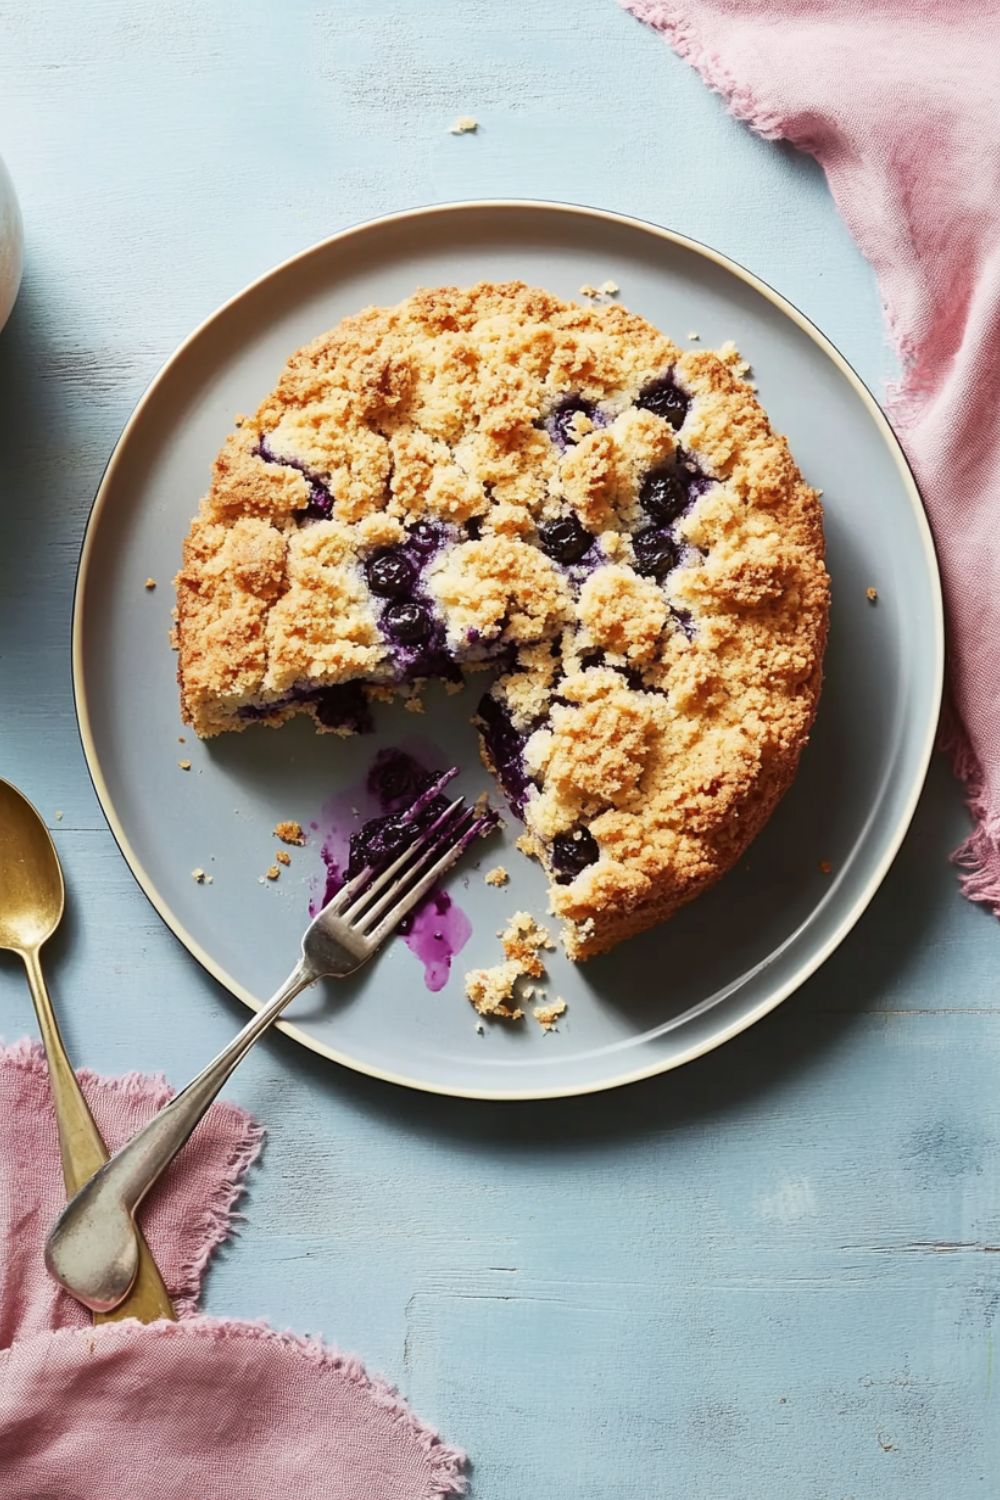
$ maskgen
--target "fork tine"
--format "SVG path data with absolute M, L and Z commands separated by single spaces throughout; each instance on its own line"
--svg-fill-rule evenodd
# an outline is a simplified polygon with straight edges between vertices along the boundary
M 376 867 L 367 864 L 339 890 L 327 904 L 324 910 L 334 915 L 344 916 L 345 908 L 367 888 L 368 895 L 380 888 L 408 857 L 415 845 L 410 846 L 385 870 L 380 874 L 374 884 L 369 885 L 370 878 L 375 872 Z M 402 821 L 408 823 L 414 820 L 458 773 L 458 767 L 453 767 L 441 775 L 439 779 L 425 789 L 405 812 Z M 441 814 L 426 832 L 435 829 L 446 814 Z M 464 797 L 451 804 L 452 809 L 464 801 Z
M 412 863 L 398 875 L 391 885 L 371 907 L 361 911 L 361 907 L 367 907 L 367 895 L 358 902 L 349 914 L 345 914 L 344 919 L 352 922 L 362 932 L 371 927 L 381 914 L 395 901 L 399 900 L 401 894 L 426 865 L 428 861 L 441 853 L 442 849 L 459 840 L 462 830 L 470 816 L 474 816 L 469 809 L 465 809 L 424 844 L 412 846 L 409 852 L 417 855 Z
M 397 925 L 430 888 L 438 877 L 456 861 L 464 850 L 481 833 L 496 826 L 494 818 L 487 816 L 477 816 L 455 843 L 451 844 L 440 857 L 386 914 L 375 929 L 365 934 L 366 941 L 377 946 Z
M 359 893 L 348 909 L 339 913 L 343 920 L 354 924 L 359 918 L 361 913 L 390 880 L 396 877 L 395 886 L 407 878 L 401 869 L 416 855 L 427 851 L 428 841 L 432 847 L 436 842 L 442 827 L 450 821 L 457 810 L 462 808 L 465 798 L 461 797 L 451 803 L 427 828 L 416 835 L 399 856 Z

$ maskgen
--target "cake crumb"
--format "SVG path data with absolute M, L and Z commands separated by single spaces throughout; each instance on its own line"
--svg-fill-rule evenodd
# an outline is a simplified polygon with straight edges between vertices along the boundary
M 290 865 L 291 861 L 291 857 L 285 849 L 276 850 L 275 859 L 277 863 L 286 867 Z
M 415 714 L 423 714 L 425 711 L 425 706 L 422 698 L 418 695 L 413 695 L 404 699 L 403 707 L 406 711 Z
M 197 867 L 191 871 L 192 879 L 199 884 L 209 884 L 213 883 L 213 877 L 200 867 Z
M 298 846 L 305 845 L 305 836 L 301 824 L 292 820 L 286 820 L 278 823 L 273 830 L 274 836 L 285 843 Z
M 510 959 L 491 968 L 471 970 L 465 977 L 465 990 L 468 998 L 480 1016 L 516 1022 L 523 1018 L 523 1010 L 517 1005 L 514 995 L 514 987 L 521 974 L 520 966 L 516 961 Z
M 186 743 L 186 739 L 184 735 L 179 735 L 177 738 L 177 742 L 181 744 Z
M 822 873 L 826 875 L 831 874 L 833 867 L 831 861 L 824 859 L 819 862 L 819 868 Z
M 505 867 L 498 865 L 487 871 L 484 877 L 484 881 L 488 886 L 499 887 L 505 885 L 509 879 L 509 874 Z
M 535 853 L 535 844 L 531 835 L 527 832 L 518 836 L 515 842 L 515 847 L 521 852 L 530 857 L 533 857 Z
M 475 1029 L 476 1034 L 480 1036 L 485 1035 L 485 1027 L 482 1021 L 480 1020 L 476 1022 Z
M 601 294 L 608 297 L 614 297 L 619 293 L 620 289 L 619 285 L 611 279 L 607 279 L 602 283 L 598 289 Z
M 464 115 L 457 118 L 449 128 L 449 133 L 456 135 L 471 133 L 475 133 L 478 129 L 478 120 L 470 115 Z
M 544 966 L 539 956 L 540 950 L 554 947 L 550 934 L 530 913 L 522 911 L 515 913 L 500 936 L 505 958 L 517 964 L 520 973 L 536 978 L 541 977 L 544 972 Z
M 688 340 L 694 342 L 700 341 L 700 335 L 697 331 L 692 331 L 687 334 Z
M 182 759 L 177 762 L 178 767 L 184 771 L 189 771 L 191 768 L 191 762 L 187 759 Z
M 579 288 L 579 294 L 590 299 L 595 299 L 599 297 L 599 289 L 594 285 L 590 283 L 582 283 Z
M 280 877 L 280 869 L 278 865 L 272 864 L 265 873 L 268 880 L 274 882 Z
M 62 821 L 64 814 L 62 810 L 56 810 L 54 817 L 58 821 Z
M 534 1018 L 546 1032 L 556 1029 L 557 1023 L 567 1010 L 567 1004 L 561 997 L 557 997 L 547 1005 L 534 1006 L 532 1013 Z
M 866 590 L 866 597 L 869 602 L 873 604 L 877 602 L 878 598 L 878 593 L 876 588 L 870 585 Z
M 148 591 L 153 591 L 156 587 L 156 580 L 150 576 L 145 581 L 144 588 Z

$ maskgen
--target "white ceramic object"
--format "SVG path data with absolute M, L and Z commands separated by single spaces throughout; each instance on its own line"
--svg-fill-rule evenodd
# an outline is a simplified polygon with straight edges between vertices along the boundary
M 23 229 L 21 215 L 12 180 L 0 157 L 0 330 L 4 326 L 16 299 L 21 279 L 23 260 Z

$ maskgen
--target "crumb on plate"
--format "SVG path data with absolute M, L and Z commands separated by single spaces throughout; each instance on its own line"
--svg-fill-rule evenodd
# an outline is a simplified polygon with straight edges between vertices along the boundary
M 534 1018 L 547 1032 L 555 1029 L 558 1021 L 565 1013 L 567 1009 L 567 1003 L 561 997 L 557 997 L 546 1005 L 534 1006 L 532 1013 Z
M 819 868 L 822 873 L 826 875 L 831 874 L 833 866 L 831 861 L 824 859 L 819 862 Z
M 458 116 L 449 128 L 449 133 L 456 135 L 475 133 L 478 129 L 478 122 L 476 118 L 469 115 Z
M 692 331 L 687 334 L 688 340 L 694 342 L 700 341 L 700 335 L 697 331 Z
M 523 974 L 537 978 L 544 974 L 544 966 L 539 955 L 542 949 L 551 949 L 555 946 L 548 931 L 528 912 L 521 911 L 514 914 L 500 936 L 505 958 L 516 963 Z
M 508 871 L 502 865 L 498 865 L 486 872 L 483 878 L 485 883 L 490 886 L 497 887 L 505 885 L 509 879 Z
M 156 587 L 156 580 L 150 576 L 145 581 L 144 588 L 148 591 L 153 591 Z
M 291 857 L 285 849 L 276 850 L 275 859 L 277 863 L 286 867 L 290 865 L 291 861 Z
M 301 824 L 292 820 L 285 820 L 278 823 L 273 830 L 274 836 L 286 844 L 301 846 L 305 844 L 305 836 Z
M 878 593 L 876 588 L 870 585 L 866 590 L 866 597 L 869 602 L 873 604 L 877 602 L 878 598 Z
M 276 881 L 280 875 L 280 867 L 276 864 L 272 864 L 265 873 L 266 877 L 269 881 Z
M 191 761 L 187 759 L 182 759 L 177 762 L 178 767 L 184 771 L 189 771 L 191 768 Z
M 509 959 L 491 968 L 470 970 L 465 977 L 466 995 L 480 1016 L 511 1021 L 520 1021 L 524 1011 L 518 1006 L 514 997 L 514 987 L 522 972 L 517 961 Z
M 213 877 L 200 867 L 197 867 L 191 871 L 192 879 L 199 884 L 209 884 L 213 883 Z

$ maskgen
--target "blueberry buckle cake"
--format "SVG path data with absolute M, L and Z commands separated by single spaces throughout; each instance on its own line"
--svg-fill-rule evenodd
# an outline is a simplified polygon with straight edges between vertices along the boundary
M 318 728 L 346 735 L 369 727 L 371 700 L 417 696 L 427 678 L 458 684 L 487 667 L 496 675 L 475 712 L 484 758 L 526 830 L 519 843 L 545 865 L 569 956 L 582 959 L 664 919 L 728 871 L 763 825 L 792 778 L 816 710 L 829 611 L 820 504 L 744 379 L 735 349 L 682 351 L 646 321 L 616 304 L 581 307 L 517 282 L 420 291 L 395 308 L 368 308 L 291 356 L 273 393 L 229 435 L 216 461 L 211 486 L 188 533 L 176 589 L 179 678 L 184 718 L 202 737 L 309 714 Z

